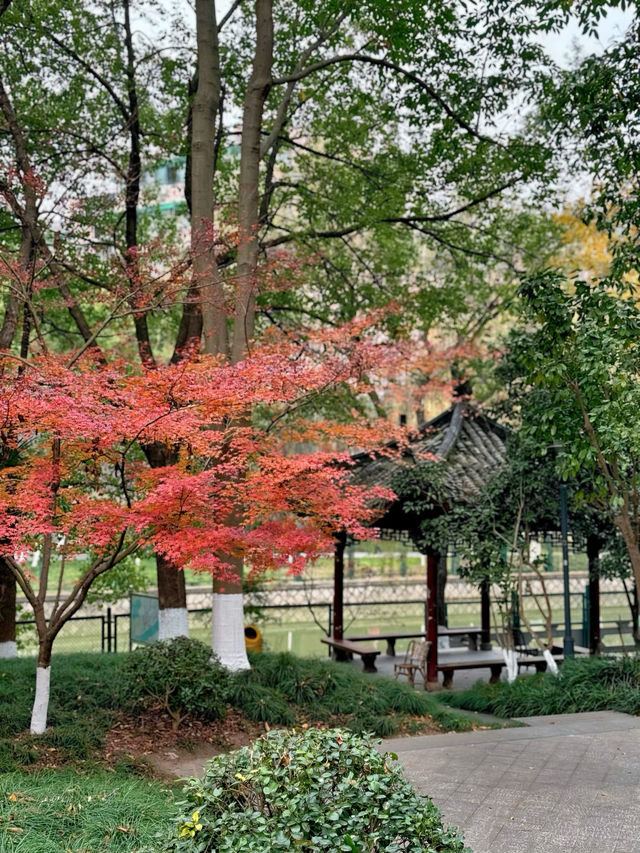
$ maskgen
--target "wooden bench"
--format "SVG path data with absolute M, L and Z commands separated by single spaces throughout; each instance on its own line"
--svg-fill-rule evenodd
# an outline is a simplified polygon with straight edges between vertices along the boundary
M 500 680 L 501 673 L 502 669 L 505 665 L 504 661 L 495 660 L 489 661 L 485 659 L 476 661 L 472 659 L 461 661 L 442 663 L 437 663 L 437 671 L 443 673 L 443 687 L 450 688 L 452 683 L 454 671 L 458 669 L 488 668 L 491 672 L 490 683 L 495 683 Z
M 395 657 L 395 645 L 397 640 L 410 639 L 426 639 L 426 632 L 417 632 L 405 633 L 399 632 L 389 633 L 385 632 L 380 634 L 372 634 L 356 636 L 350 636 L 347 640 L 355 642 L 384 640 L 387 644 L 386 654 L 391 657 Z
M 547 667 L 547 662 L 541 653 L 537 654 L 533 653 L 520 653 L 518 657 L 518 667 L 526 666 L 526 667 L 534 665 L 537 673 L 546 671 Z M 564 655 L 555 653 L 552 653 L 552 657 L 557 664 L 561 664 L 564 660 Z
M 354 654 L 362 657 L 363 665 L 364 672 L 378 672 L 375 663 L 375 658 L 381 653 L 373 647 L 361 645 L 351 640 L 345 639 L 337 640 L 327 636 L 322 638 L 321 641 L 329 646 L 333 652 L 334 659 L 340 661 L 351 660 Z

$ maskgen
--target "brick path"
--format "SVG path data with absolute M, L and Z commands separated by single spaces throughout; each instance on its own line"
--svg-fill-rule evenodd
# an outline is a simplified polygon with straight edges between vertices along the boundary
M 473 853 L 640 853 L 640 719 L 613 711 L 521 719 L 528 727 L 387 740 L 383 747 L 397 753 L 406 775 L 419 792 L 431 795 L 447 823 L 460 826 Z

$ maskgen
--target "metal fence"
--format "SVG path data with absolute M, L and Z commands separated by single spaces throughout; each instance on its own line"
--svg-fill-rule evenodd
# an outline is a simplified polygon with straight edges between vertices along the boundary
M 288 650 L 307 656 L 323 653 L 319 640 L 322 635 L 331 633 L 333 622 L 333 606 L 326 602 L 302 604 L 265 604 L 248 617 L 260 627 L 267 647 L 275 651 Z M 426 624 L 426 601 L 422 598 L 408 598 L 401 600 L 371 601 L 347 601 L 344 606 L 344 634 L 369 634 L 374 643 L 376 634 L 390 630 L 423 631 Z M 124 652 L 130 648 L 129 613 L 113 613 L 111 606 L 96 615 L 75 617 L 65 624 L 56 640 L 55 649 L 57 653 L 84 651 L 91 652 Z M 604 591 L 601 595 L 601 634 L 608 650 L 624 650 L 634 648 L 629 608 L 625 593 Z M 480 598 L 447 601 L 447 621 L 450 626 L 480 624 Z M 583 591 L 570 594 L 573 632 L 577 644 L 588 645 L 588 597 Z M 208 643 L 210 635 L 210 608 L 189 609 L 190 635 Z M 19 654 L 34 654 L 38 648 L 34 620 L 22 620 L 17 623 Z M 563 598 L 561 593 L 550 593 L 554 637 L 561 637 L 564 631 Z M 530 621 L 541 631 L 541 620 L 533 597 L 525 597 L 525 608 Z

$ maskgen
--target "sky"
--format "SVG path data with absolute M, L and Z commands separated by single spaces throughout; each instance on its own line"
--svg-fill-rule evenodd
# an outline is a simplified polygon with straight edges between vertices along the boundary
M 625 11 L 618 9 L 611 9 L 598 26 L 598 39 L 583 35 L 576 19 L 572 19 L 561 32 L 549 36 L 542 41 L 546 49 L 555 62 L 564 67 L 569 67 L 576 45 L 583 54 L 598 53 L 604 51 L 609 44 L 624 34 L 633 19 L 633 12 L 630 8 Z

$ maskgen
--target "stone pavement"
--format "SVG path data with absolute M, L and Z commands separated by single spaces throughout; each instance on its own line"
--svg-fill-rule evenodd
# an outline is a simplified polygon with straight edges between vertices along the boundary
M 385 740 L 383 748 L 397 753 L 407 778 L 419 792 L 430 795 L 442 812 L 446 823 L 460 826 L 473 853 L 640 853 L 640 718 L 613 712 L 597 712 L 520 719 L 527 727 Z

